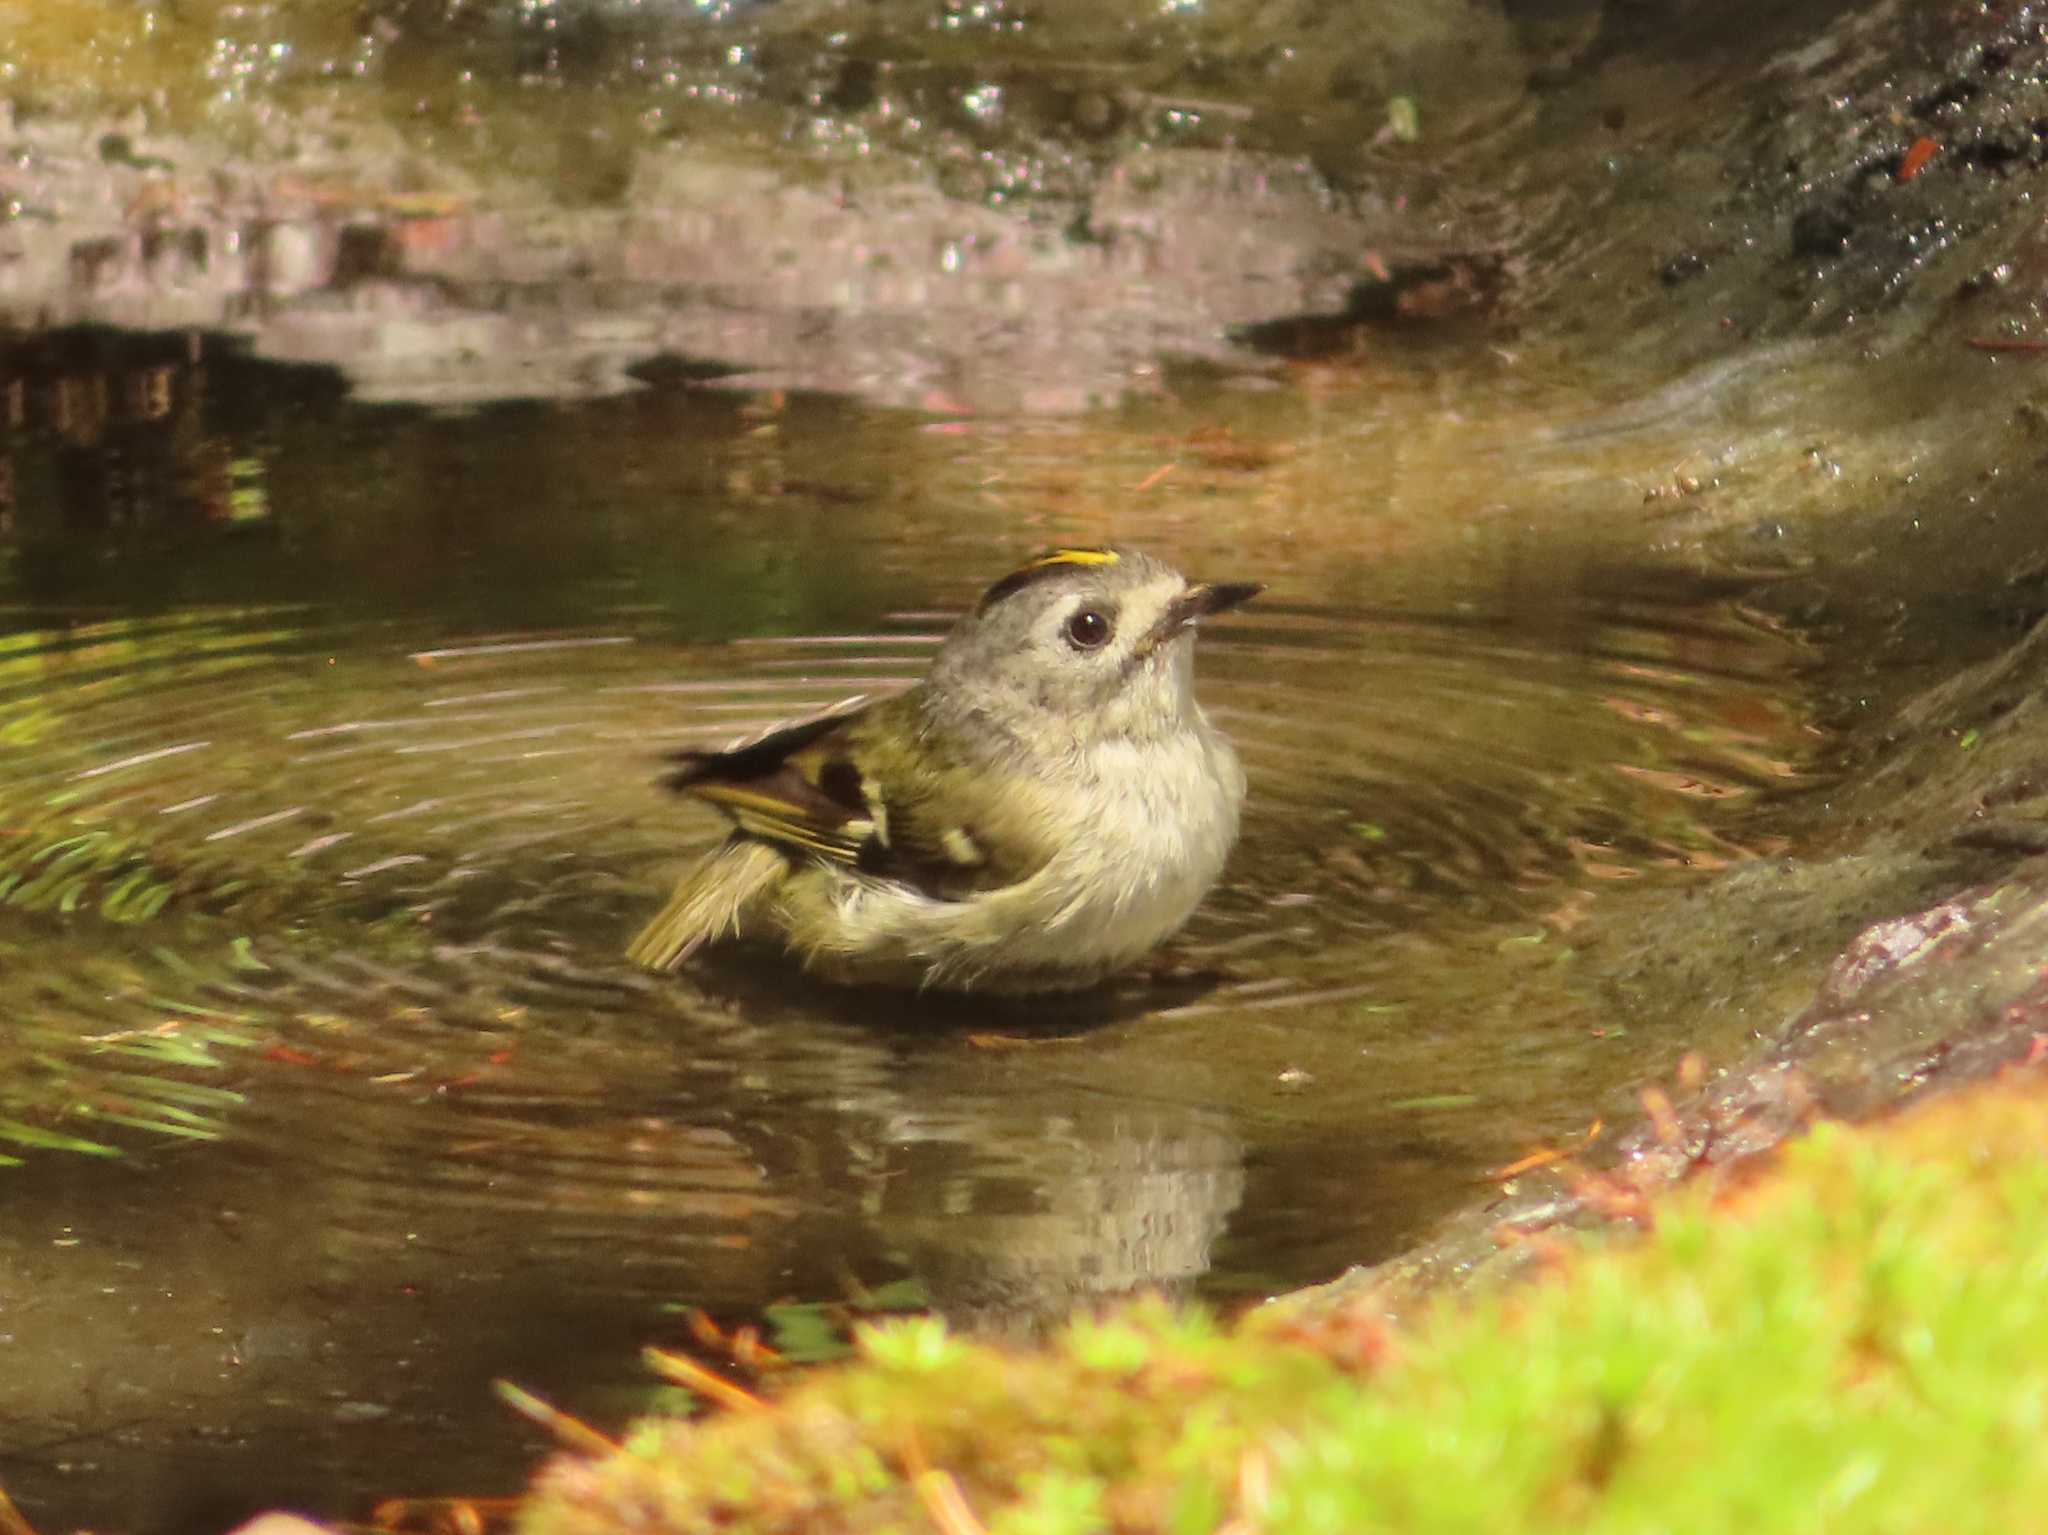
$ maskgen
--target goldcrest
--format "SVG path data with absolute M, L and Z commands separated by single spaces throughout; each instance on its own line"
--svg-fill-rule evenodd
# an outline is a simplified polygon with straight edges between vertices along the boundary
M 1169 565 L 1127 548 L 1055 549 L 994 583 L 948 636 L 924 679 L 903 694 L 793 725 L 725 751 L 679 751 L 664 786 L 717 807 L 734 823 L 732 834 L 686 874 L 628 951 L 639 964 L 672 971 L 708 942 L 731 936 L 778 938 L 813 973 L 836 981 L 1024 993 L 1087 986 L 1141 958 L 1177 930 L 1219 877 L 1237 834 L 1247 781 L 1229 741 L 1209 723 L 1193 694 L 1194 625 L 1254 597 L 1260 585 L 1191 583 Z

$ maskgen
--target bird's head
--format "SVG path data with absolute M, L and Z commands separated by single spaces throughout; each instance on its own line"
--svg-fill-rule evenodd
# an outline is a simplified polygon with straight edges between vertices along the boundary
M 1166 563 L 1126 548 L 1053 549 L 995 582 L 945 642 L 928 679 L 934 703 L 946 712 L 970 711 L 1015 737 L 1069 746 L 1104 739 L 1156 739 L 1186 728 L 1193 716 L 1192 651 L 1197 621 L 1237 606 L 1263 590 L 1259 584 L 1194 582 Z

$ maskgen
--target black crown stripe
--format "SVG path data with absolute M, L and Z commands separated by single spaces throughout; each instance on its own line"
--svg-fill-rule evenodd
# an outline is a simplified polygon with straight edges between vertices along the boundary
M 1072 568 L 1102 567 L 1117 564 L 1120 557 L 1114 550 L 1103 548 L 1061 548 L 1047 552 L 1000 579 L 986 590 L 976 608 L 977 615 L 987 612 L 992 606 L 1022 589 Z

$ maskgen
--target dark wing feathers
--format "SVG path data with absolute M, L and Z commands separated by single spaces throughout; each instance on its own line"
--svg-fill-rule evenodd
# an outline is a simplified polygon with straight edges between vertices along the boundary
M 737 748 L 723 752 L 679 751 L 670 758 L 679 765 L 660 780 L 665 787 L 716 804 L 743 830 L 781 846 L 850 864 L 858 861 L 877 828 L 859 789 L 860 774 L 842 750 L 849 744 L 848 727 L 867 713 L 865 709 L 798 723 Z
M 662 786 L 677 792 L 690 792 L 701 781 L 742 781 L 777 771 L 790 755 L 869 711 L 865 708 L 851 713 L 830 714 L 780 728 L 742 746 L 720 751 L 684 749 L 670 753 L 666 759 L 678 765 L 659 780 Z
M 951 759 L 927 734 L 913 757 L 900 745 L 924 725 L 909 694 L 898 699 L 790 726 L 727 752 L 678 751 L 663 786 L 717 805 L 743 831 L 799 855 L 811 855 L 909 884 L 930 894 L 957 897 L 1020 879 L 1043 865 L 1050 853 L 1030 815 L 1017 804 L 992 798 L 985 773 Z

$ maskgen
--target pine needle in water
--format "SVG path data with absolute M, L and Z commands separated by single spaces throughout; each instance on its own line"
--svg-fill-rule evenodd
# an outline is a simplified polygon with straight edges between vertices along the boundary
M 493 1381 L 493 1389 L 502 1401 L 521 1415 L 549 1432 L 566 1448 L 592 1456 L 607 1456 L 616 1452 L 617 1444 L 579 1419 L 561 1411 L 539 1397 L 503 1379 Z

